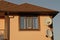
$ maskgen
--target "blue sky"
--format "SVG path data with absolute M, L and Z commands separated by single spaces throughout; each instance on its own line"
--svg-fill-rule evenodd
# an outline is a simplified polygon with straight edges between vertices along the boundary
M 28 3 L 40 6 L 52 9 L 60 11 L 60 0 L 5 0 L 16 4 Z M 54 26 L 53 24 L 54 30 L 54 40 L 60 40 L 60 12 L 58 15 L 57 14 L 53 20 Z

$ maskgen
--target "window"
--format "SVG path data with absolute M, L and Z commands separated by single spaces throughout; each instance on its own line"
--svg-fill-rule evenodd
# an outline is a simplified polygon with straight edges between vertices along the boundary
M 38 23 L 38 16 L 20 16 L 20 29 L 38 29 L 39 28 Z

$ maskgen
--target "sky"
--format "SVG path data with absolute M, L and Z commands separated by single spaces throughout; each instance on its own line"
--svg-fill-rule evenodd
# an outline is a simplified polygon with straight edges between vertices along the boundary
M 32 4 L 43 7 L 55 10 L 60 11 L 60 0 L 5 0 L 19 5 L 23 3 L 28 3 Z M 60 40 L 60 13 L 56 15 L 53 20 L 53 25 L 54 31 L 53 29 L 54 33 L 54 40 Z

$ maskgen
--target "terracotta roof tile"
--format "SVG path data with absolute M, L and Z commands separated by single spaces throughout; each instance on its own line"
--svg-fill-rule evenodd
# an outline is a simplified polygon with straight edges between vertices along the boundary
M 21 4 L 19 5 L 15 4 L 5 1 L 0 1 L 0 10 L 5 11 L 13 11 L 17 12 L 15 11 L 19 12 L 17 11 L 21 12 L 19 11 L 24 12 L 22 11 L 27 12 L 33 11 L 31 12 L 35 11 L 42 12 L 42 11 L 47 12 L 45 11 L 50 12 L 57 12 L 54 10 L 49 9 L 42 7 L 38 6 L 26 3 Z
M 41 11 L 39 12 L 44 11 L 48 11 L 46 12 L 51 11 L 56 11 L 54 10 L 53 10 L 46 8 L 34 5 L 27 3 L 22 3 L 24 4 L 20 4 L 19 7 L 19 11 Z
M 12 11 L 16 9 L 17 7 L 17 5 L 6 1 L 0 1 L 0 11 Z

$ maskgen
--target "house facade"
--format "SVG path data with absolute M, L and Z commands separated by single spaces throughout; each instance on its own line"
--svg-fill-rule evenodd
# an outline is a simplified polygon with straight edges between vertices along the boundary
M 53 10 L 46 8 L 34 5 L 26 3 L 24 3 L 20 5 L 19 5 L 12 3 L 4 1 L 0 1 L 0 35 L 3 35 L 3 39 L 6 40 L 54 40 L 53 27 L 53 19 L 57 14 L 58 13 L 60 12 Z

